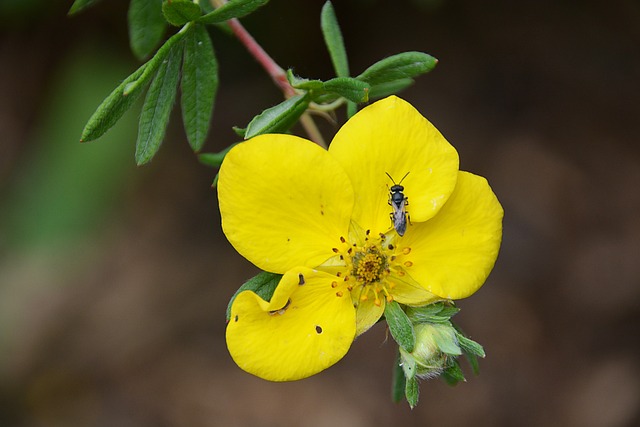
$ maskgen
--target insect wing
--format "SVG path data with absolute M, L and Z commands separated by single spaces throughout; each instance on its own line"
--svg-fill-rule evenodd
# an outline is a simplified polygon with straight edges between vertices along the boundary
M 393 210 L 393 221 L 394 227 L 399 236 L 403 236 L 405 233 L 407 225 L 407 219 L 405 205 L 404 201 L 400 205 L 392 204 Z

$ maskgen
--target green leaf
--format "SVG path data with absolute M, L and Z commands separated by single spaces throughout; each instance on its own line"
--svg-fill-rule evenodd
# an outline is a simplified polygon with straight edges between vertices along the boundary
M 190 0 L 165 0 L 162 4 L 162 12 L 166 20 L 172 25 L 177 26 L 181 26 L 198 18 L 202 15 L 202 11 L 199 5 Z
M 150 161 L 157 152 L 164 137 L 170 114 L 176 95 L 180 71 L 180 65 L 182 57 L 182 44 L 176 44 L 170 51 L 166 59 L 160 66 L 147 94 L 141 114 L 135 156 L 137 165 L 141 165 Z
M 351 77 L 338 77 L 324 82 L 323 87 L 328 92 L 337 94 L 353 102 L 360 103 L 368 101 L 369 90 L 370 86 L 366 83 Z
M 85 126 L 81 136 L 81 141 L 84 142 L 90 141 L 98 138 L 114 125 L 133 104 L 142 93 L 144 89 L 154 76 L 158 68 L 164 61 L 172 47 L 181 40 L 188 31 L 187 30 L 179 32 L 166 41 L 164 45 L 160 48 L 154 57 L 128 77 L 104 100 L 91 117 Z
M 361 74 L 357 78 L 368 83 L 373 86 L 402 79 L 412 78 L 430 71 L 436 66 L 437 60 L 433 57 L 425 53 L 419 52 L 406 52 L 397 54 L 377 62 L 368 68 Z
M 392 399 L 394 403 L 398 403 L 405 397 L 406 379 L 403 369 L 401 365 L 400 353 L 398 351 L 396 357 L 394 364 L 394 367 L 392 377 Z
M 226 317 L 227 323 L 230 319 L 231 309 L 233 302 L 238 294 L 246 290 L 252 291 L 266 301 L 270 301 L 271 298 L 282 276 L 281 274 L 276 274 L 262 271 L 247 281 L 234 293 L 228 304 L 226 312 Z
M 411 409 L 417 406 L 418 401 L 419 397 L 419 384 L 417 378 L 413 377 L 414 378 L 407 379 L 405 389 L 405 396 L 409 404 Z
M 142 59 L 151 54 L 161 41 L 167 28 L 167 24 L 162 13 L 162 0 L 131 0 L 128 12 L 128 19 L 130 46 L 134 54 L 138 59 Z
M 151 76 L 145 81 L 138 84 L 136 89 L 125 94 L 125 89 L 130 86 L 133 82 L 140 81 L 143 77 L 144 73 L 148 67 L 148 64 L 144 64 L 128 77 L 103 101 L 90 118 L 84 128 L 80 140 L 82 142 L 86 142 L 94 140 L 101 136 L 117 122 L 139 97 L 142 93 Z
M 98 0 L 75 0 L 68 13 L 69 16 L 76 14 L 100 1 Z
M 369 97 L 372 99 L 382 98 L 391 95 L 396 94 L 401 91 L 410 86 L 414 83 L 414 79 L 410 78 L 405 78 L 383 83 L 372 86 L 369 93 Z
M 415 332 L 409 319 L 398 303 L 396 301 L 392 301 L 386 304 L 384 312 L 385 318 L 388 324 L 391 335 L 400 346 L 410 354 L 414 349 L 416 340 Z
M 209 34 L 203 25 L 196 24 L 185 38 L 184 56 L 181 86 L 182 93 L 181 100 L 182 116 L 189 144 L 195 152 L 201 151 L 208 133 L 215 98 L 218 86 L 218 66 Z
M 306 95 L 296 95 L 273 107 L 267 109 L 257 116 L 248 124 L 245 134 L 245 140 L 261 134 L 270 133 L 284 132 L 294 125 L 298 119 L 306 110 L 310 101 Z
M 232 129 L 236 135 L 244 139 L 246 134 L 246 128 L 242 128 L 235 126 L 233 126 Z
M 327 1 L 322 8 L 321 17 L 321 27 L 327 49 L 328 49 L 337 77 L 349 77 L 349 69 L 346 51 L 342 35 L 335 13 L 334 9 L 330 1 Z
M 323 87 L 323 82 L 316 79 L 312 80 L 304 78 L 294 75 L 292 70 L 288 69 L 286 73 L 287 79 L 289 83 L 293 88 L 305 90 L 321 90 Z
M 198 155 L 198 160 L 203 164 L 210 167 L 214 168 L 218 168 L 222 163 L 226 155 L 237 143 L 231 145 L 223 150 L 217 153 L 203 153 Z
M 147 65 L 142 75 L 138 79 L 131 82 L 124 87 L 124 95 L 127 95 L 132 92 L 138 90 L 138 86 L 148 83 L 152 77 L 153 77 L 160 66 L 165 60 L 170 51 L 174 45 L 181 41 L 184 36 L 189 33 L 191 28 L 188 24 L 182 30 L 175 34 L 165 42 L 151 59 L 147 63 Z
M 243 17 L 251 13 L 260 7 L 266 4 L 269 0 L 231 0 L 222 6 L 207 14 L 199 18 L 197 21 L 203 24 L 213 24 L 222 22 L 230 19 Z

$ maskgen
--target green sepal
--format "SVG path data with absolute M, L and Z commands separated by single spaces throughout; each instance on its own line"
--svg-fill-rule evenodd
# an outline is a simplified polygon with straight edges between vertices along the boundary
M 417 406 L 419 397 L 419 385 L 418 381 L 416 377 L 407 378 L 405 388 L 405 397 L 411 409 Z
M 470 365 L 475 376 L 479 374 L 479 364 L 478 357 L 484 358 L 486 355 L 483 347 L 478 343 L 465 336 L 459 328 L 455 324 L 453 325 L 456 330 L 456 336 L 458 343 Z
M 142 59 L 151 54 L 161 41 L 168 26 L 162 12 L 162 0 L 131 0 L 128 11 L 128 18 L 129 38 L 131 50 L 138 59 Z
M 478 343 L 466 337 L 458 331 L 456 333 L 456 337 L 461 348 L 464 352 L 476 356 L 484 358 L 485 356 L 485 352 L 482 346 Z
M 309 104 L 309 98 L 305 95 L 296 95 L 273 107 L 267 109 L 257 116 L 253 118 L 246 128 L 245 140 L 261 134 L 284 132 L 296 123 L 299 118 L 306 110 Z
M 68 12 L 68 16 L 74 15 L 92 6 L 100 0 L 75 0 Z
M 456 356 L 462 355 L 462 351 L 458 343 L 455 331 L 450 324 L 448 326 L 444 326 L 433 329 L 432 336 L 436 344 L 442 353 L 449 355 Z
M 479 375 L 479 363 L 478 358 L 476 355 L 466 352 L 464 354 L 471 368 L 474 375 Z
M 328 49 L 337 77 L 349 77 L 349 69 L 346 51 L 342 35 L 335 13 L 334 8 L 329 0 L 324 5 L 321 12 L 321 27 L 327 49 Z
M 324 82 L 323 87 L 325 91 L 339 95 L 350 101 L 358 103 L 368 102 L 370 86 L 368 83 L 349 77 L 338 77 Z
M 394 55 L 377 62 L 369 67 L 361 74 L 357 78 L 368 83 L 373 86 L 398 80 L 412 78 L 431 71 L 436 65 L 438 61 L 430 55 L 420 52 L 411 51 Z
M 270 0 L 231 0 L 222 6 L 207 14 L 202 16 L 198 20 L 198 22 L 204 24 L 214 24 L 229 20 L 230 19 L 243 17 L 251 13 L 260 7 L 266 4 Z
M 160 66 L 147 94 L 140 117 L 135 156 L 137 165 L 141 165 L 150 161 L 157 152 L 163 140 L 171 111 L 175 100 L 180 73 L 180 66 L 182 58 L 182 52 L 183 44 L 174 44 L 166 59 Z
M 414 79 L 410 78 L 405 78 L 387 82 L 378 84 L 371 87 L 369 94 L 370 99 L 375 99 L 382 98 L 386 97 L 390 95 L 396 94 L 401 91 L 415 83 Z
M 390 301 L 385 306 L 384 315 L 390 330 L 392 336 L 402 349 L 409 353 L 410 353 L 414 350 L 416 341 L 415 331 L 411 322 L 400 306 L 396 301 Z
M 221 151 L 217 153 L 202 153 L 198 155 L 198 160 L 203 164 L 210 167 L 214 168 L 218 168 L 222 163 L 226 155 L 237 143 L 235 143 Z
M 182 70 L 181 91 L 181 102 L 182 116 L 188 141 L 193 151 L 197 152 L 201 150 L 205 142 L 209 129 L 216 94 L 218 86 L 218 66 L 210 36 L 203 25 L 195 24 L 184 39 L 184 54 Z
M 441 378 L 450 386 L 456 385 L 458 382 L 462 382 L 466 381 L 464 374 L 460 366 L 458 361 L 454 359 L 441 374 Z
M 202 11 L 199 5 L 190 0 L 165 0 L 162 4 L 162 12 L 167 22 L 174 26 L 182 26 L 187 23 L 195 20 L 202 16 Z
M 401 365 L 401 360 L 399 351 L 398 350 L 395 360 L 392 375 L 392 401 L 397 404 L 405 398 L 406 378 L 403 369 Z
M 275 290 L 281 279 L 282 275 L 263 271 L 247 281 L 236 291 L 229 301 L 226 312 L 226 317 L 227 323 L 230 319 L 231 307 L 238 294 L 247 290 L 254 292 L 265 301 L 270 301 L 271 298 Z
M 418 367 L 416 359 L 409 353 L 404 350 L 403 348 L 399 347 L 399 354 L 402 361 L 401 366 L 406 380 L 416 377 Z
M 458 313 L 459 309 L 450 303 L 438 302 L 421 307 L 407 307 L 406 312 L 413 324 L 426 323 L 446 324 L 450 322 L 451 317 Z

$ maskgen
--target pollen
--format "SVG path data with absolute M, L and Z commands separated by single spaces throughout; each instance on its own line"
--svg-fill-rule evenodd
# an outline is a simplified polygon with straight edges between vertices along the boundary
M 357 251 L 352 259 L 353 266 L 352 271 L 352 275 L 360 282 L 364 284 L 368 284 L 380 281 L 384 274 L 388 266 L 386 256 L 379 251 L 376 247 L 372 246 L 362 251 Z

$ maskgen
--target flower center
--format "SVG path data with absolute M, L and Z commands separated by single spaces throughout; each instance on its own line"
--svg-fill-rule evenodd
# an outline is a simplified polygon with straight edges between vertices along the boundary
M 331 285 L 336 291 L 336 296 L 341 297 L 349 292 L 355 303 L 372 299 L 375 305 L 380 306 L 383 299 L 390 302 L 394 299 L 393 290 L 399 281 L 407 282 L 402 278 L 414 263 L 407 258 L 411 251 L 410 247 L 402 246 L 398 247 L 399 240 L 396 233 L 389 235 L 382 233 L 376 235 L 367 230 L 350 242 L 344 237 L 340 237 L 340 244 L 331 250 L 337 255 L 320 268 L 337 269 L 336 276 L 342 279 L 342 281 L 334 281 Z
M 353 255 L 352 260 L 353 267 L 351 274 L 359 281 L 366 285 L 375 282 L 379 282 L 385 272 L 388 268 L 388 264 L 387 257 L 383 254 L 374 246 L 370 246 L 363 251 L 358 251 Z

